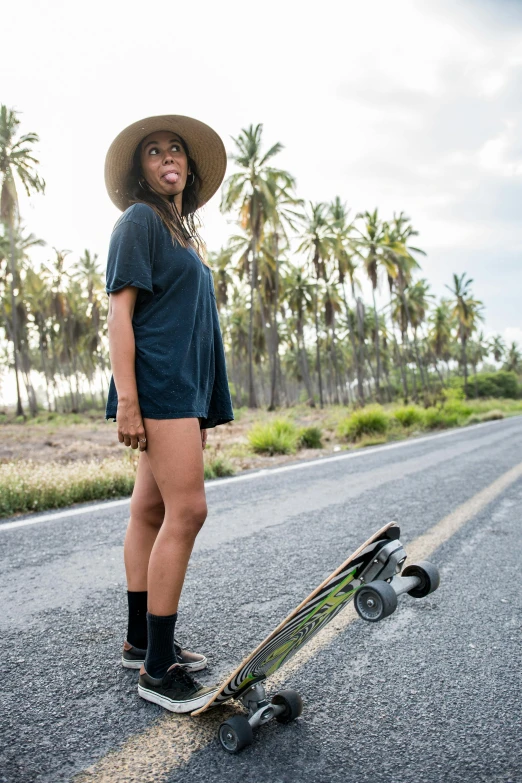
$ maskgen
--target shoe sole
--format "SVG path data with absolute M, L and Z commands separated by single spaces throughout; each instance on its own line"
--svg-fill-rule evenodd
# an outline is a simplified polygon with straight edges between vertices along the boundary
M 138 684 L 138 693 L 140 697 L 146 700 L 159 705 L 170 711 L 177 713 L 191 712 L 204 706 L 208 703 L 218 690 L 217 688 L 200 696 L 196 696 L 190 699 L 179 701 L 175 701 L 143 687 Z
M 198 671 L 202 670 L 207 667 L 208 661 L 206 657 L 202 661 L 198 661 L 191 663 L 183 663 L 179 665 L 183 667 L 182 668 L 188 671 Z M 122 657 L 122 665 L 124 668 L 137 670 L 141 668 L 142 665 L 144 665 L 144 660 L 138 660 L 130 661 Z

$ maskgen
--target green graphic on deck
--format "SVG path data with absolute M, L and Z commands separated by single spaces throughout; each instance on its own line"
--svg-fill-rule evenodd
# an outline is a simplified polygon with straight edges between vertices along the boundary
M 354 568 L 306 617 L 294 631 L 289 639 L 270 653 L 263 665 L 273 662 L 269 669 L 265 669 L 266 677 L 275 672 L 294 651 L 298 647 L 306 641 L 310 633 L 316 630 L 327 622 L 330 614 L 353 597 L 356 587 L 351 589 L 346 592 L 342 592 L 353 579 L 358 569 Z M 309 632 L 302 633 L 302 629 L 310 625 Z M 314 617 L 316 622 L 309 624 Z

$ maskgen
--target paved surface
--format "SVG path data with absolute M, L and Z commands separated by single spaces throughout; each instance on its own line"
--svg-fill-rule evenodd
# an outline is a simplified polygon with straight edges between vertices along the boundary
M 223 753 L 214 737 L 215 727 L 231 707 L 196 718 L 171 715 L 137 697 L 135 672 L 123 670 L 118 662 L 127 622 L 122 546 L 128 506 L 113 507 L 18 529 L 0 531 L 2 676 L 0 726 L 0 782 L 126 781 L 293 783 L 298 781 L 380 783 L 432 781 L 522 781 L 521 680 L 522 579 L 522 479 L 514 480 L 488 503 L 488 495 L 476 496 L 522 462 L 522 417 L 362 453 L 355 459 L 324 459 L 297 470 L 278 471 L 241 481 L 208 485 L 209 516 L 195 548 L 183 594 L 177 636 L 209 655 L 211 666 L 202 681 L 218 680 L 375 529 L 394 518 L 401 525 L 403 542 L 410 545 L 464 504 L 474 509 L 470 519 L 436 548 L 431 558 L 441 569 L 441 589 L 422 601 L 402 596 L 396 614 L 377 625 L 354 621 L 332 633 L 334 638 L 306 663 L 289 669 L 285 685 L 300 690 L 306 704 L 302 718 L 290 726 L 270 724 L 259 729 L 253 746 L 236 757 Z

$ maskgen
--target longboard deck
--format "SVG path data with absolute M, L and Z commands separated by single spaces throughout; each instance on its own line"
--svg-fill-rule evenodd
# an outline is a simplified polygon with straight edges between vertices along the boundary
M 373 550 L 377 547 L 381 539 L 399 538 L 399 531 L 397 524 L 393 522 L 384 526 L 363 544 L 289 614 L 232 673 L 204 706 L 192 712 L 193 717 L 212 707 L 239 696 L 256 683 L 264 680 L 276 671 L 315 634 L 335 617 L 338 612 L 353 598 L 356 589 L 350 584 L 371 559 Z

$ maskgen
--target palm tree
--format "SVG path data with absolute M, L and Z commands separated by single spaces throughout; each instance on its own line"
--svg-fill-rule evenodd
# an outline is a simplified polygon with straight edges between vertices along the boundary
M 233 249 L 229 245 L 228 247 L 223 247 L 217 252 L 210 252 L 208 261 L 212 269 L 214 281 L 214 286 L 216 294 L 216 300 L 219 308 L 225 308 L 229 301 L 229 292 L 233 285 L 232 265 Z
M 436 370 L 442 383 L 444 383 L 443 378 L 437 363 L 439 360 L 448 363 L 451 356 L 451 343 L 452 321 L 448 301 L 443 298 L 430 315 L 429 319 L 430 329 L 428 337 L 428 345 L 431 352 L 435 359 L 434 364 Z
M 0 173 L 1 181 L 0 204 L 0 217 L 7 229 L 10 244 L 11 292 L 13 323 L 13 347 L 17 396 L 17 415 L 24 415 L 21 399 L 18 374 L 19 370 L 18 353 L 18 326 L 17 309 L 15 301 L 16 269 L 15 236 L 15 228 L 19 220 L 17 180 L 22 184 L 28 196 L 33 192 L 45 192 L 45 182 L 38 174 L 35 168 L 39 162 L 32 153 L 32 146 L 40 140 L 36 133 L 29 133 L 17 138 L 18 128 L 20 124 L 16 112 L 1 104 L 0 109 Z
M 98 256 L 86 249 L 71 273 L 71 279 L 80 283 L 87 293 L 87 308 L 86 312 L 87 322 L 85 326 L 86 332 L 84 337 L 86 344 L 86 356 L 90 369 L 90 375 L 95 376 L 97 369 L 97 361 L 101 362 L 102 378 L 105 372 L 105 361 L 103 355 L 100 351 L 102 322 L 101 317 L 102 303 L 105 299 L 105 288 L 101 269 L 98 264 Z M 91 397 L 94 398 L 94 393 L 89 379 L 91 391 Z
M 329 216 L 331 221 L 332 241 L 332 257 L 337 266 L 339 282 L 342 289 L 346 315 L 346 320 L 357 376 L 357 393 L 360 404 L 364 404 L 364 386 L 363 382 L 364 376 L 363 370 L 364 362 L 363 346 L 356 344 L 354 316 L 360 315 L 360 307 L 352 311 L 348 304 L 344 279 L 348 278 L 353 300 L 357 304 L 357 296 L 355 290 L 356 285 L 360 287 L 356 276 L 357 264 L 354 251 L 352 234 L 354 230 L 354 222 L 348 222 L 349 211 L 338 195 L 329 206 Z M 361 324 L 359 324 L 359 334 L 361 331 Z
M 44 241 L 36 238 L 33 233 L 27 234 L 19 222 L 14 231 L 15 281 L 16 295 L 14 313 L 12 296 L 7 299 L 7 275 L 12 246 L 6 237 L 0 236 L 0 266 L 2 270 L 3 284 L 3 290 L 0 302 L 3 324 L 7 338 L 13 343 L 14 337 L 14 322 L 16 318 L 17 326 L 16 352 L 20 360 L 19 368 L 23 377 L 30 408 L 31 415 L 36 415 L 38 411 L 38 405 L 35 391 L 32 384 L 31 373 L 33 366 L 30 343 L 32 327 L 31 315 L 27 310 L 27 300 L 26 291 L 28 274 L 32 271 L 30 265 L 28 252 L 32 247 L 45 245 Z M 5 271 L 3 266 L 5 261 Z
M 241 372 L 242 363 L 248 363 L 249 339 L 249 315 L 246 298 L 242 294 L 236 286 L 233 292 L 233 296 L 230 308 L 229 327 L 231 350 L 231 374 L 236 394 L 235 404 L 242 406 L 244 404 L 243 385 L 243 380 Z
M 268 166 L 269 161 L 283 149 L 283 145 L 277 142 L 265 153 L 261 152 L 262 123 L 242 130 L 239 136 L 233 139 L 237 150 L 229 156 L 240 170 L 228 177 L 224 184 L 220 209 L 224 214 L 239 206 L 241 228 L 247 233 L 250 239 L 249 255 L 251 260 L 250 269 L 250 302 L 248 350 L 249 354 L 249 407 L 257 407 L 257 401 L 254 382 L 253 363 L 254 296 L 258 280 L 257 260 L 264 227 L 275 208 L 275 188 L 277 183 L 290 188 L 295 187 L 295 180 L 288 172 Z
M 426 255 L 422 249 L 408 245 L 408 241 L 414 236 L 418 236 L 418 231 L 414 230 L 409 217 L 402 210 L 398 216 L 395 212 L 391 225 L 386 224 L 385 228 L 387 236 L 387 246 L 384 251 L 397 268 L 395 276 L 388 274 L 388 281 L 390 293 L 390 309 L 393 329 L 394 316 L 395 310 L 391 302 L 392 292 L 396 282 L 398 294 L 405 312 L 406 322 L 406 328 L 403 334 L 403 339 L 406 343 L 406 352 L 409 353 L 408 325 L 411 325 L 408 301 L 405 292 L 407 287 L 411 284 L 414 271 L 421 267 L 413 255 L 415 253 Z M 404 367 L 402 352 L 397 346 L 397 351 L 401 368 L 405 398 L 408 398 L 407 378 Z M 414 332 L 415 360 L 418 366 L 421 379 L 424 386 L 423 371 L 421 366 L 417 340 Z M 416 387 L 414 393 L 416 398 Z
M 297 250 L 298 253 L 303 253 L 308 256 L 311 268 L 315 273 L 314 317 L 316 336 L 316 363 L 318 376 L 320 407 L 323 408 L 323 396 L 319 334 L 318 302 L 319 296 L 319 279 L 326 281 L 327 273 L 326 264 L 330 256 L 333 242 L 330 224 L 327 217 L 327 204 L 320 202 L 315 204 L 309 201 L 309 211 L 302 217 L 303 229 L 301 242 Z
M 281 256 L 284 252 L 289 250 L 290 244 L 289 229 L 296 231 L 297 221 L 301 219 L 301 212 L 295 210 L 304 206 L 304 201 L 296 197 L 293 190 L 287 183 L 279 177 L 275 177 L 275 182 L 271 184 L 274 195 L 274 207 L 268 219 L 269 232 L 266 239 L 266 250 L 273 263 L 269 265 L 273 270 L 273 274 L 267 293 L 272 304 L 272 312 L 269 306 L 271 329 L 271 338 L 269 342 L 272 356 L 271 365 L 271 373 L 270 396 L 268 410 L 274 410 L 279 403 L 278 380 L 281 385 L 282 375 L 280 368 L 279 345 L 279 320 L 278 315 L 280 307 L 280 273 L 282 261 Z
M 500 363 L 505 354 L 507 349 L 505 343 L 500 335 L 495 335 L 490 339 L 489 346 L 489 352 L 493 355 L 495 362 Z
M 433 298 L 433 294 L 428 293 L 429 289 L 429 284 L 425 278 L 417 281 L 406 289 L 405 296 L 405 302 L 409 318 L 409 322 L 412 328 L 414 339 L 415 354 L 421 377 L 421 382 L 424 389 L 430 389 L 429 374 L 424 374 L 423 364 L 419 349 L 418 338 L 418 332 L 425 320 L 429 304 L 428 300 Z
M 375 325 L 375 336 L 376 374 L 375 379 L 377 399 L 381 400 L 380 380 L 381 374 L 381 364 L 379 338 L 379 320 L 377 310 L 375 294 L 378 285 L 379 271 L 382 266 L 390 277 L 395 277 L 397 273 L 394 262 L 389 253 L 389 238 L 386 224 L 379 219 L 377 207 L 373 212 L 364 211 L 356 216 L 364 221 L 364 231 L 359 230 L 360 237 L 356 241 L 357 247 L 363 248 L 365 252 L 360 254 L 363 259 L 368 277 L 371 282 Z
M 55 255 L 53 262 L 48 264 L 42 264 L 42 271 L 51 291 L 51 299 L 53 315 L 59 326 L 58 335 L 52 335 L 54 341 L 53 350 L 53 375 L 60 373 L 68 380 L 71 409 L 77 409 L 78 404 L 74 397 L 71 381 L 72 373 L 71 369 L 72 351 L 69 322 L 70 318 L 70 305 L 67 294 L 70 286 L 71 270 L 66 268 L 66 258 L 72 251 L 53 248 Z M 62 366 L 57 368 L 57 362 Z
M 451 302 L 452 314 L 457 323 L 457 330 L 461 345 L 461 365 L 463 369 L 464 377 L 464 391 L 467 397 L 468 393 L 467 379 L 468 377 L 467 368 L 467 343 L 476 328 L 478 321 L 483 321 L 482 309 L 484 304 L 479 300 L 475 300 L 472 295 L 470 289 L 473 279 L 466 279 L 466 273 L 463 273 L 459 278 L 457 274 L 453 274 L 453 287 L 445 285 L 452 294 L 454 298 Z
M 301 373 L 306 389 L 310 406 L 315 407 L 304 336 L 304 328 L 307 314 L 314 309 L 314 300 L 311 290 L 313 285 L 309 280 L 304 269 L 299 267 L 292 267 L 288 274 L 283 279 L 283 283 L 286 302 L 290 310 L 296 316 L 297 349 L 297 353 L 300 363 Z
M 331 330 L 331 338 L 329 354 L 335 381 L 333 399 L 334 403 L 339 403 L 339 389 L 342 388 L 343 404 L 346 404 L 344 383 L 341 379 L 339 368 L 337 352 L 337 339 L 336 332 L 337 314 L 341 312 L 342 308 L 342 302 L 338 287 L 338 283 L 332 279 L 333 275 L 330 279 L 325 281 L 323 293 L 324 316 L 325 328 Z
M 522 354 L 516 342 L 512 342 L 507 352 L 506 361 L 503 368 L 508 371 L 512 371 L 518 374 L 522 373 Z
M 48 412 L 52 410 L 50 388 L 52 384 L 52 377 L 48 363 L 49 334 L 52 317 L 50 305 L 51 297 L 51 292 L 44 278 L 29 267 L 26 272 L 26 277 L 24 283 L 24 300 L 34 320 L 34 326 L 37 336 L 41 367 L 45 380 Z
M 470 362 L 473 368 L 475 392 L 475 398 L 478 398 L 478 387 L 477 370 L 478 364 L 482 362 L 487 356 L 489 352 L 489 344 L 482 330 L 468 345 Z

